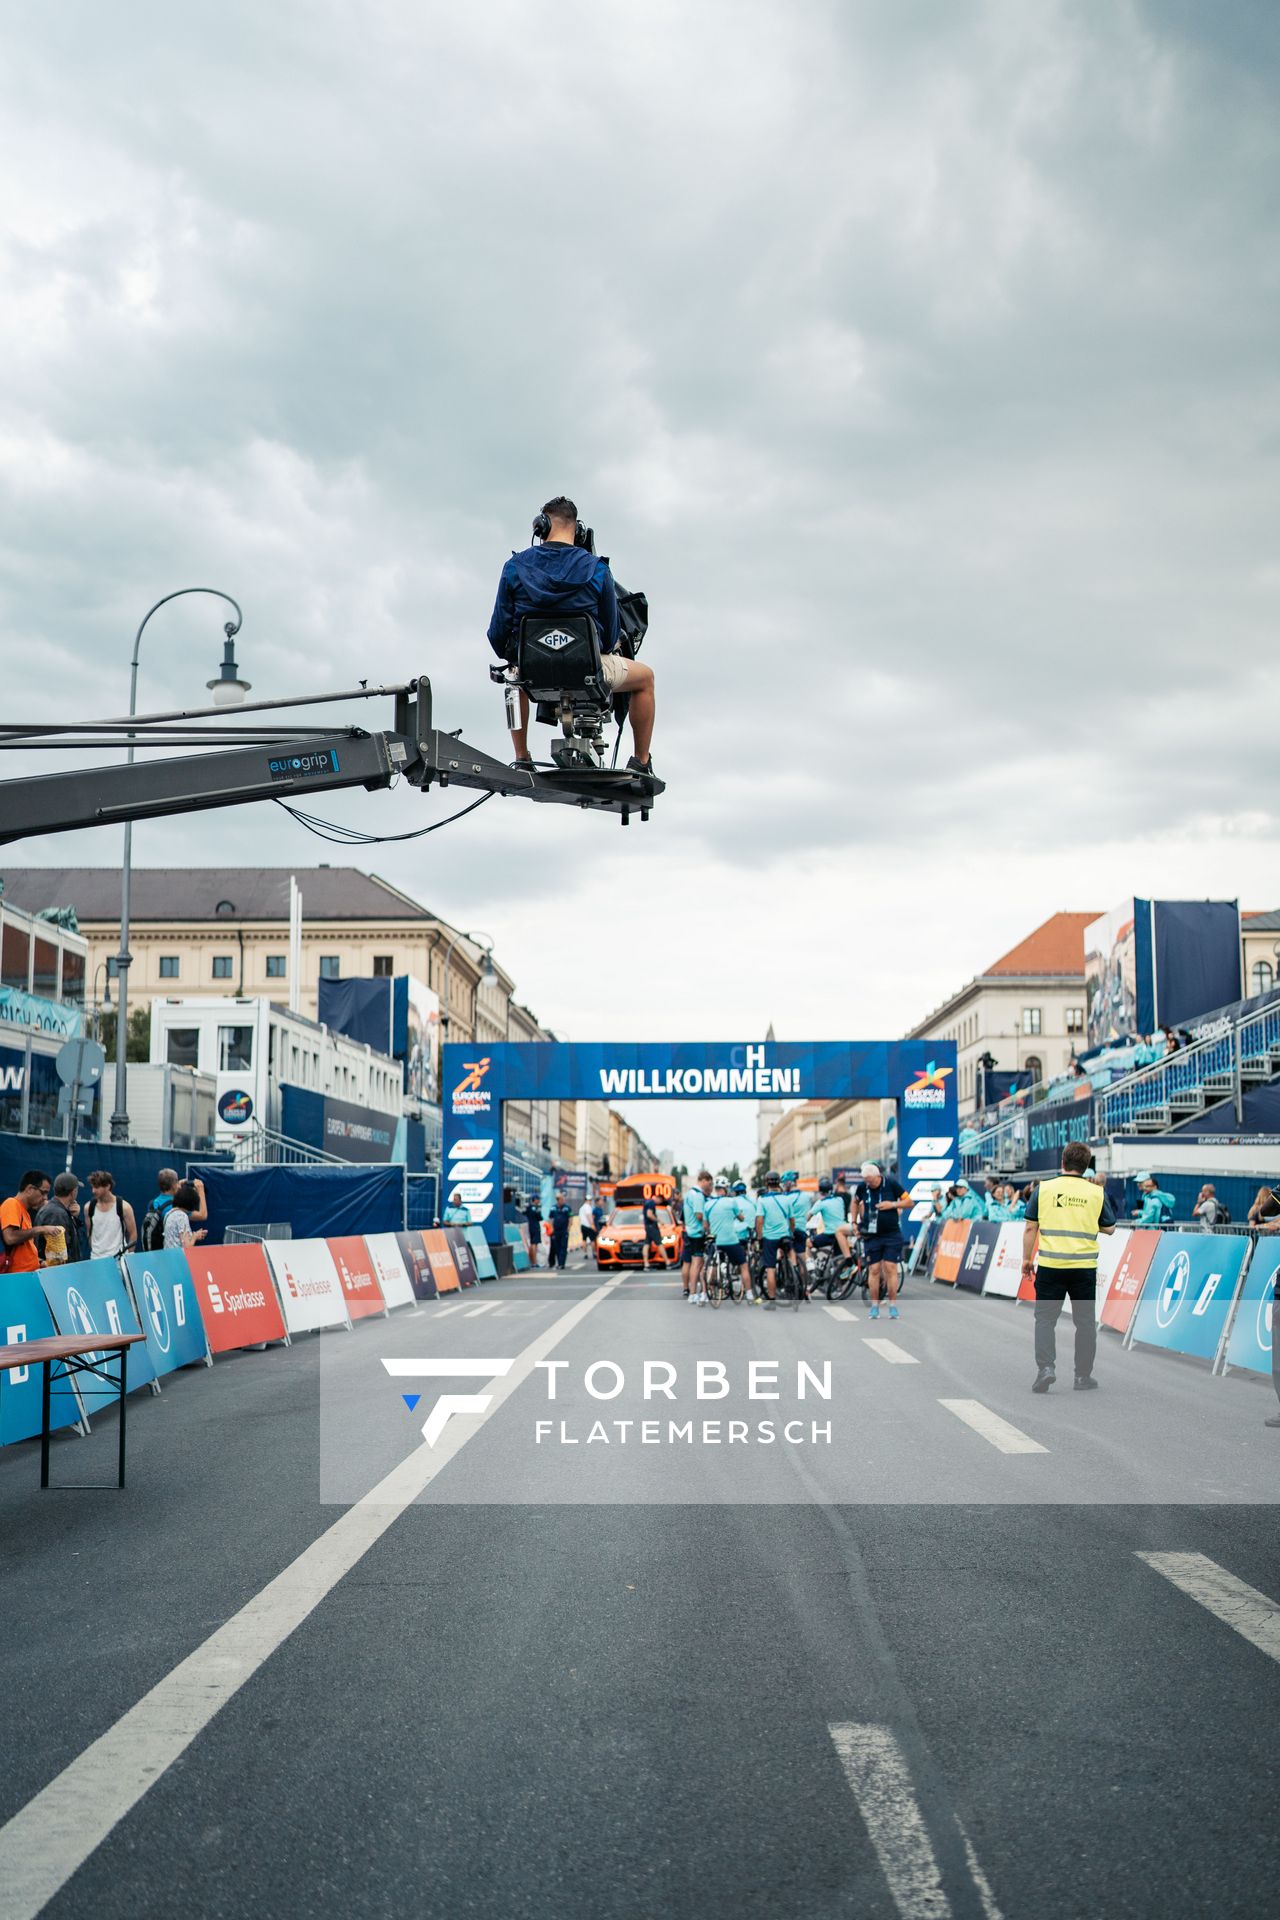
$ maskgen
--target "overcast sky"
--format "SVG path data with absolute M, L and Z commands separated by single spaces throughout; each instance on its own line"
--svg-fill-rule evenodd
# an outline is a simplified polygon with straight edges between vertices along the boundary
M 355 857 L 457 922 L 492 933 L 524 999 L 563 1035 L 614 1038 L 895 1035 L 1058 907 L 1104 910 L 1126 894 L 1223 895 L 1275 907 L 1277 650 L 1277 12 L 1274 6 L 937 0 L 448 5 L 59 1 L 0 9 L 0 664 L 5 718 L 122 711 L 132 630 L 154 598 L 187 583 L 223 586 L 244 603 L 241 667 L 263 697 L 431 673 L 440 723 L 493 750 L 505 744 L 484 636 L 499 567 L 548 493 L 572 493 L 625 582 L 648 590 L 659 704 L 654 760 L 670 789 L 647 827 L 494 800 L 455 830 Z M 139 828 L 139 864 L 346 860 L 267 807 Z M 219 657 L 218 605 L 188 600 L 156 617 L 144 638 L 143 707 L 199 696 Z M 410 792 L 332 797 L 314 810 L 373 832 L 405 831 L 453 805 Z M 751 1150 L 748 1110 L 687 1108 L 659 1130 L 686 1153 Z M 118 860 L 118 835 L 94 832 L 12 848 L 13 863 Z

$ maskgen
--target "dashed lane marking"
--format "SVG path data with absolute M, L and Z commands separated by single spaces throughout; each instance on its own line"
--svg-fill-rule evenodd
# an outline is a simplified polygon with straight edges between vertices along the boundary
M 890 1339 L 882 1337 L 871 1337 L 863 1336 L 863 1344 L 885 1360 L 893 1364 L 918 1364 L 918 1357 L 908 1352 Z
M 841 1304 L 820 1302 L 825 1312 L 834 1319 L 846 1321 L 855 1321 L 860 1317 Z
M 1206 1556 L 1197 1552 L 1139 1552 L 1138 1557 L 1255 1647 L 1280 1663 L 1280 1606 Z
M 1045 1454 L 1050 1450 L 996 1414 L 979 1401 L 970 1399 L 940 1399 L 939 1404 L 955 1415 L 999 1451 L 1006 1454 Z

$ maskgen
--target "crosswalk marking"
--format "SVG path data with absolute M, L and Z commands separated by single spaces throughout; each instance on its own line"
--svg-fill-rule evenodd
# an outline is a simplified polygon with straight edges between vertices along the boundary
M 1048 1453 L 1049 1449 L 994 1413 L 979 1401 L 970 1399 L 941 1399 L 939 1404 L 955 1415 L 999 1451 L 1008 1454 L 1031 1454 Z
M 1280 1606 L 1203 1554 L 1196 1552 L 1162 1552 L 1138 1551 L 1138 1557 L 1255 1647 L 1280 1663 Z
M 846 1321 L 855 1321 L 858 1317 L 855 1313 L 840 1304 L 820 1302 L 826 1312 L 834 1319 Z
M 902 1348 L 890 1339 L 882 1337 L 864 1337 L 862 1343 L 885 1360 L 893 1364 L 918 1364 L 917 1357 Z
M 472 1317 L 491 1312 L 500 1305 L 499 1301 L 487 1301 L 468 1308 L 464 1317 Z

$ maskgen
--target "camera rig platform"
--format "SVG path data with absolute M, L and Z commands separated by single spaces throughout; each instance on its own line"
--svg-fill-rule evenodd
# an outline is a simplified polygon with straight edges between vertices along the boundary
M 451 786 L 616 814 L 626 826 L 634 813 L 644 821 L 665 783 L 631 770 L 518 770 L 433 725 L 431 681 L 424 675 L 403 685 L 371 687 L 248 704 L 234 709 L 207 707 L 100 721 L 0 724 L 0 752 L 92 749 L 106 747 L 196 749 L 172 758 L 155 758 L 0 780 L 0 844 L 45 834 L 272 800 L 296 800 L 319 792 L 360 787 L 373 792 L 402 780 L 420 789 Z M 393 700 L 392 725 L 380 731 L 353 726 L 334 728 L 280 724 L 246 725 L 243 716 L 364 699 Z

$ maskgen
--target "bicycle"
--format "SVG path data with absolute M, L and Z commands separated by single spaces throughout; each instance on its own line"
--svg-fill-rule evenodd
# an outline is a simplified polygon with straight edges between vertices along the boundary
M 701 1283 L 709 1303 L 713 1308 L 718 1308 L 727 1292 L 726 1267 L 721 1248 L 714 1244 L 704 1258 Z
M 793 1307 L 797 1312 L 801 1302 L 806 1296 L 805 1282 L 793 1248 L 784 1242 L 778 1249 L 777 1264 L 775 1276 L 777 1288 L 776 1298 L 780 1303 Z
M 856 1284 L 858 1272 L 858 1261 L 856 1253 L 845 1256 L 840 1253 L 838 1244 L 815 1249 L 810 1258 L 810 1288 L 813 1293 L 824 1290 L 829 1301 L 845 1299 Z

